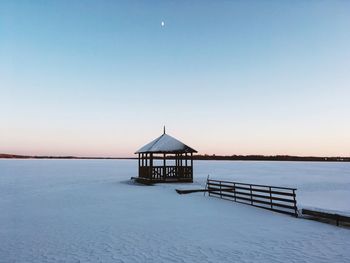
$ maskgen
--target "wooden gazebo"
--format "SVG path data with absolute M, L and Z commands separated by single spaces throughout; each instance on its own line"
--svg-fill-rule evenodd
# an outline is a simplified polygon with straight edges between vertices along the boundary
M 198 152 L 171 136 L 165 133 L 165 127 L 164 129 L 164 133 L 159 137 L 139 149 L 135 154 L 138 154 L 138 162 L 139 172 L 136 180 L 143 183 L 156 183 L 179 182 L 193 182 L 193 153 Z

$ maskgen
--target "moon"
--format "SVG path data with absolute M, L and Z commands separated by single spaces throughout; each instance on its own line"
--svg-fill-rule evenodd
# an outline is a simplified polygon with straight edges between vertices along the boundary
M 161 21 L 161 27 L 164 27 L 165 26 L 165 22 L 163 21 Z

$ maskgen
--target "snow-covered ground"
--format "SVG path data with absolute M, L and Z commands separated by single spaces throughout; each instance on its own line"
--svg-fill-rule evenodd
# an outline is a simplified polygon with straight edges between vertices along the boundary
M 175 188 L 196 188 L 204 184 L 208 173 L 212 178 L 233 180 L 243 182 L 297 187 L 298 204 L 308 206 L 345 211 L 350 212 L 350 164 L 346 163 L 259 162 L 225 162 L 201 161 L 195 162 L 195 183 L 191 185 L 177 184 L 161 184 L 153 186 L 143 186 L 131 184 L 128 179 L 137 174 L 137 163 L 133 161 L 107 160 L 0 160 L 0 262 L 220 262 L 350 262 L 350 230 L 312 221 L 300 219 L 240 204 L 209 197 L 204 197 L 202 193 L 183 195 L 176 195 Z

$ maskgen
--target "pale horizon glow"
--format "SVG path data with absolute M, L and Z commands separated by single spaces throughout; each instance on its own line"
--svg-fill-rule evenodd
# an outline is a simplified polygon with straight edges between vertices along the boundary
M 168 133 L 197 150 L 199 154 L 236 155 L 243 154 L 318 156 L 350 156 L 350 1 L 311 1 L 307 2 L 285 1 L 163 1 L 159 2 L 107 1 L 0 1 L 0 118 L 0 153 L 35 155 L 55 155 L 132 157 L 137 149 L 160 135 L 165 124 Z

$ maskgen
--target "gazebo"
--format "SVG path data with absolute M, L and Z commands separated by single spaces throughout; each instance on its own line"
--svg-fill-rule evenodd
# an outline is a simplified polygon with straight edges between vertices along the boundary
M 148 184 L 157 183 L 180 182 L 193 182 L 193 153 L 196 153 L 197 151 L 171 136 L 165 133 L 165 127 L 162 135 L 139 149 L 135 154 L 138 154 L 138 162 L 139 172 L 136 181 L 143 183 L 150 183 Z

